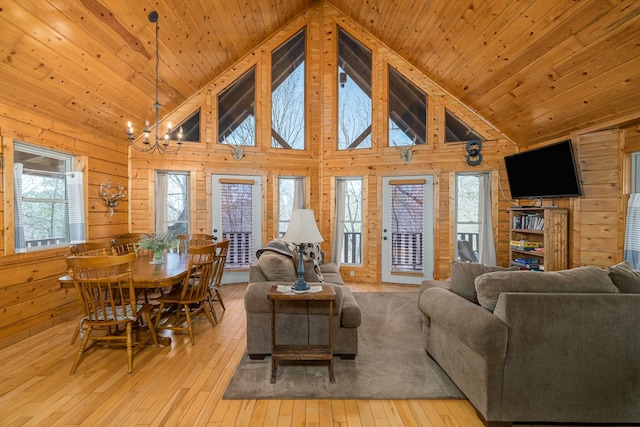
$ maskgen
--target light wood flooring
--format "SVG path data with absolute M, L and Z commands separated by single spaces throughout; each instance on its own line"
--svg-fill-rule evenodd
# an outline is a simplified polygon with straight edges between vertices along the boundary
M 243 298 L 246 285 L 224 285 L 223 296 L 227 309 L 223 316 L 218 306 L 219 325 L 212 327 L 203 315 L 197 321 L 196 344 L 192 346 L 186 333 L 173 333 L 171 347 L 144 347 L 135 354 L 133 374 L 127 374 L 125 350 L 94 349 L 82 361 L 75 375 L 68 375 L 78 346 L 68 343 L 78 321 L 67 322 L 0 350 L 0 426 L 95 426 L 99 425 L 130 426 L 310 426 L 425 426 L 452 427 L 483 426 L 471 405 L 465 400 L 221 400 L 222 395 L 245 349 L 245 316 Z M 416 287 L 348 285 L 354 292 L 373 291 L 415 291 Z

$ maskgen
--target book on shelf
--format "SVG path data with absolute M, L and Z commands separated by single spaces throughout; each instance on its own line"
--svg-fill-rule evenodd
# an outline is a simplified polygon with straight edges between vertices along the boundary
M 544 217 L 541 215 L 536 213 L 534 214 L 518 214 L 513 216 L 513 229 L 536 230 L 540 231 L 544 230 Z

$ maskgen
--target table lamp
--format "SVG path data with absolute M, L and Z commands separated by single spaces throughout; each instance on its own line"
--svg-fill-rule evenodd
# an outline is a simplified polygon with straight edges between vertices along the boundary
M 323 240 L 317 227 L 314 215 L 313 210 L 309 209 L 294 209 L 292 213 L 288 228 L 282 239 L 283 241 L 297 244 L 299 248 L 298 277 L 292 288 L 293 291 L 298 292 L 306 291 L 310 289 L 309 285 L 304 279 L 305 268 L 304 263 L 304 248 L 306 244 L 323 242 Z

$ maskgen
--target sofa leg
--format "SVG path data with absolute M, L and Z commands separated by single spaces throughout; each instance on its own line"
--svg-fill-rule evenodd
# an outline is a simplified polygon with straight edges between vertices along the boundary
M 252 360 L 264 360 L 267 355 L 268 354 L 249 354 L 249 358 Z
M 336 355 L 338 356 L 343 360 L 354 360 L 356 356 L 356 354 L 340 354 Z

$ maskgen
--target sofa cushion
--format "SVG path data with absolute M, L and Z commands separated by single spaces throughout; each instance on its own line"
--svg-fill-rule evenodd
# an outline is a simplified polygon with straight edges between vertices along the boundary
M 474 280 L 475 282 L 476 277 L 488 272 L 510 270 L 518 270 L 518 267 L 509 267 L 509 268 L 494 266 L 489 266 L 482 264 L 453 261 L 451 264 L 452 273 L 451 282 L 451 291 L 474 303 L 478 304 L 475 285 Z
M 552 293 L 619 293 L 618 289 L 613 283 L 606 270 L 593 267 L 578 267 L 573 269 L 550 272 L 520 271 L 505 271 L 485 273 L 475 279 L 478 300 L 483 307 L 491 311 L 495 309 L 499 295 L 503 292 L 529 292 Z
M 264 251 L 256 262 L 265 277 L 269 281 L 295 281 L 297 277 L 296 271 L 293 260 L 289 257 L 280 253 L 272 251 Z
M 633 270 L 632 265 L 627 261 L 623 262 L 607 268 L 609 276 L 614 284 L 619 290 L 622 293 L 640 293 L 640 271 Z

